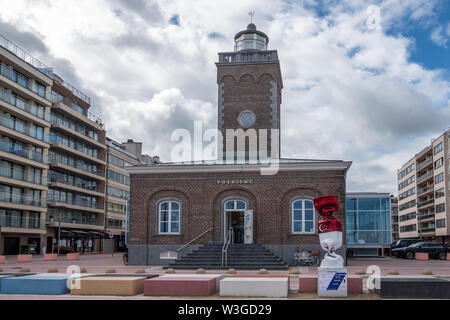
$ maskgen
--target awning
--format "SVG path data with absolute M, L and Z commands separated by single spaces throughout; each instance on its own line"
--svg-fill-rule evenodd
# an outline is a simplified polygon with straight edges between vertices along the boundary
M 61 233 L 65 235 L 65 236 L 76 237 L 84 237 L 88 238 L 91 237 L 102 238 L 106 238 L 110 236 L 106 233 L 97 231 L 88 230 L 72 229 L 61 228 Z

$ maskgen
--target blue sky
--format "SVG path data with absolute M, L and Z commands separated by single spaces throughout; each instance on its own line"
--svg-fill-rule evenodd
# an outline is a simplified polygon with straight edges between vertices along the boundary
M 301 1 L 221 0 L 172 1 L 154 0 L 81 0 L 71 2 L 56 0 L 36 1 L 14 0 L 0 10 L 0 33 L 52 67 L 57 74 L 93 98 L 91 111 L 105 120 L 108 136 L 120 142 L 130 138 L 143 142 L 144 151 L 151 155 L 159 155 L 163 161 L 170 161 L 172 142 L 170 138 L 173 131 L 180 128 L 192 130 L 194 121 L 202 121 L 205 129 L 217 127 L 217 86 L 216 72 L 217 52 L 233 51 L 233 37 L 249 23 L 249 11 L 257 11 L 253 22 L 270 37 L 269 48 L 278 50 L 284 86 L 281 110 L 281 155 L 286 158 L 335 159 L 349 160 L 353 163 L 348 175 L 347 191 L 372 191 L 397 193 L 396 170 L 450 126 L 450 25 L 450 1 L 446 0 L 305 0 Z M 379 9 L 379 17 L 374 16 L 374 9 Z

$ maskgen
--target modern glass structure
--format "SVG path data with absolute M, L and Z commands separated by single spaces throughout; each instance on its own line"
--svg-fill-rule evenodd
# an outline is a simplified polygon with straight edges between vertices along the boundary
M 354 254 L 360 256 L 378 256 L 386 254 L 391 242 L 391 201 L 389 193 L 346 193 L 346 241 L 348 248 L 353 249 Z

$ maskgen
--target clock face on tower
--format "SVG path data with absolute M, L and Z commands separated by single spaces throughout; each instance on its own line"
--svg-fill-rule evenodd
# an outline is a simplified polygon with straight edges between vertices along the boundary
M 239 114 L 238 119 L 237 118 L 239 124 L 246 129 L 250 127 L 254 124 L 256 120 L 256 116 L 255 115 L 252 111 L 248 110 L 244 110 Z

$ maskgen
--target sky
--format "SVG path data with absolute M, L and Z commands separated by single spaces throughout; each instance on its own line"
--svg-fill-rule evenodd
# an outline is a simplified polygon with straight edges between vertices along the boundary
M 250 22 L 249 12 L 255 11 L 253 23 L 270 37 L 269 49 L 278 51 L 283 79 L 281 115 L 281 154 L 284 158 L 349 160 L 353 162 L 347 177 L 347 191 L 397 193 L 397 169 L 450 127 L 450 2 L 446 0 L 382 0 L 374 1 L 352 0 L 344 1 L 242 0 L 238 1 L 200 0 L 82 0 L 74 1 L 52 0 L 0 0 L 0 34 L 18 45 L 53 69 L 55 73 L 91 97 L 91 111 L 104 120 L 108 137 L 120 142 L 130 139 L 143 142 L 144 153 L 159 155 L 162 161 L 170 161 L 171 149 L 176 143 L 170 140 L 172 132 L 177 128 L 193 129 L 194 121 L 202 121 L 204 129 L 217 127 L 217 90 L 216 65 L 219 52 L 233 51 L 233 36 Z

